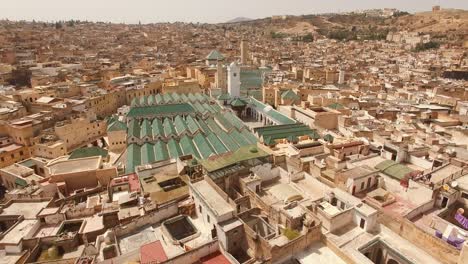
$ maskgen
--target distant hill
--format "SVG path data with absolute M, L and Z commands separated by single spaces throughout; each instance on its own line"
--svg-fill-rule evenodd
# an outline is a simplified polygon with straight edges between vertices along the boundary
M 252 19 L 244 17 L 238 17 L 236 18 L 235 18 L 226 22 L 227 23 L 235 23 L 244 22 L 251 21 Z
M 298 16 L 289 16 L 284 19 L 265 18 L 259 19 L 236 18 L 227 23 L 240 23 L 246 26 L 251 26 L 262 30 L 267 33 L 271 33 L 272 37 L 278 38 L 301 35 L 312 34 L 317 37 L 324 36 L 336 39 L 384 39 L 389 31 L 409 31 L 429 34 L 437 39 L 446 40 L 463 40 L 468 34 L 468 10 L 444 9 L 442 11 L 436 12 L 424 12 L 412 14 L 402 12 L 391 17 L 378 17 L 368 16 L 364 14 L 351 13 L 317 14 Z

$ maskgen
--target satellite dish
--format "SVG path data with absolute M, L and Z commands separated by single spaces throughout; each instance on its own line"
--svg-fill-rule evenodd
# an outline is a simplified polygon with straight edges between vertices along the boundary
M 458 186 L 458 182 L 456 181 L 452 181 L 454 182 L 450 182 L 452 183 L 450 184 L 452 188 L 456 188 Z

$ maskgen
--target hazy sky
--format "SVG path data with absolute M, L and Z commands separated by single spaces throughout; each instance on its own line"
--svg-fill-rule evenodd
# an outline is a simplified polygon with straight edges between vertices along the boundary
M 208 22 L 213 23 L 226 21 L 238 17 L 261 18 L 273 15 L 297 15 L 330 12 L 348 11 L 360 9 L 391 7 L 412 12 L 430 10 L 432 5 L 439 4 L 446 8 L 453 8 L 468 9 L 468 0 L 339 0 L 0 0 L 0 19 L 21 20 L 34 20 L 49 21 L 74 19 L 94 21 L 134 23 L 169 22 L 179 21 L 188 22 Z

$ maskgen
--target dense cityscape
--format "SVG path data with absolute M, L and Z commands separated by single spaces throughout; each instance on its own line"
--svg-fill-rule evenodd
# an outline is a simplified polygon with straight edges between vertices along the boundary
M 350 263 L 365 264 L 468 263 L 468 11 L 427 5 L 427 12 L 410 13 L 391 8 L 311 15 L 280 15 L 258 19 L 238 18 L 225 23 L 144 23 L 130 24 L 73 20 L 51 22 L 0 20 L 0 263 L 24 263 L 89 264 L 94 263 L 269 264 Z

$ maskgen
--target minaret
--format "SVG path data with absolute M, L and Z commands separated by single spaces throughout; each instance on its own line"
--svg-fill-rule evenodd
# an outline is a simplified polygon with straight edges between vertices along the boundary
M 248 49 L 248 45 L 247 41 L 243 40 L 241 40 L 241 47 L 240 45 L 241 53 L 241 65 L 247 65 L 248 63 L 248 58 L 249 54 Z
M 219 60 L 217 63 L 217 70 L 215 76 L 215 84 L 216 88 L 220 88 L 223 92 L 226 92 L 226 75 L 225 68 L 224 70 L 222 64 Z
M 228 73 L 228 93 L 230 94 L 232 98 L 235 98 L 240 96 L 240 87 L 241 83 L 240 78 L 240 66 L 236 63 L 238 62 L 232 62 L 228 67 L 227 71 Z

